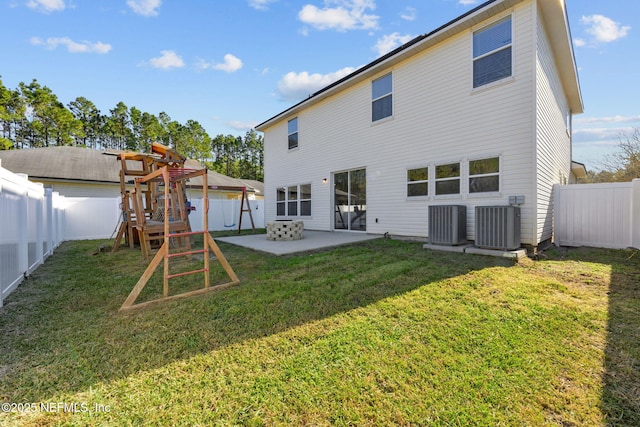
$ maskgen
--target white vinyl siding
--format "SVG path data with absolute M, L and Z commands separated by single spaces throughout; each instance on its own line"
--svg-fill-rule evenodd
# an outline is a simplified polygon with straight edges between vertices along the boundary
M 498 16 L 490 16 L 484 21 L 480 20 L 472 27 L 376 73 L 374 77 L 393 73 L 393 120 L 382 126 L 372 126 L 371 106 L 372 98 L 371 78 L 365 79 L 298 112 L 298 119 L 304 123 L 304 149 L 290 151 L 280 142 L 287 137 L 287 120 L 276 122 L 265 130 L 265 195 L 275 195 L 275 186 L 288 182 L 311 182 L 313 186 L 312 217 L 304 220 L 306 230 L 332 230 L 332 182 L 321 182 L 337 171 L 367 168 L 367 232 L 377 234 L 388 233 L 407 236 L 427 236 L 427 208 L 431 204 L 467 204 L 468 238 L 474 240 L 474 205 L 506 205 L 510 196 L 525 196 L 525 204 L 521 206 L 522 238 L 524 244 L 535 244 L 534 223 L 536 214 L 534 188 L 535 172 L 535 89 L 535 7 L 533 1 L 524 1 Z M 471 59 L 473 32 L 507 16 L 511 16 L 513 37 L 513 79 L 507 84 L 494 86 L 489 90 L 471 90 L 472 65 Z M 469 195 L 468 160 L 488 158 L 500 154 L 501 187 L 499 192 Z M 460 162 L 460 195 L 435 196 L 435 165 Z M 429 196 L 407 197 L 408 170 L 420 168 L 430 166 Z M 266 220 L 275 219 L 275 202 L 266 201 Z
M 553 213 L 552 194 L 554 184 L 567 184 L 570 174 L 571 153 L 570 146 L 570 137 L 567 133 L 566 126 L 567 116 L 569 112 L 568 102 L 565 97 L 549 42 L 544 30 L 544 24 L 540 18 L 537 22 L 536 91 L 537 116 L 536 121 L 537 148 L 536 155 L 536 200 L 537 204 L 535 233 L 538 241 L 544 241 L 552 238 L 552 217 Z

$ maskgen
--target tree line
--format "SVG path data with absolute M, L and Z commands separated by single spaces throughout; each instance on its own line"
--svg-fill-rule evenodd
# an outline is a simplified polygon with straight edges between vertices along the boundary
M 604 157 L 599 164 L 601 170 L 597 171 L 588 171 L 586 182 L 596 183 L 601 182 L 628 182 L 640 177 L 640 128 L 636 127 L 630 133 L 626 132 L 621 133 L 616 151 Z
M 149 153 L 152 142 L 158 142 L 173 148 L 188 158 L 198 160 L 211 170 L 236 178 L 263 180 L 263 137 L 251 129 L 244 136 L 220 135 L 212 138 L 196 120 L 188 120 L 184 125 L 172 119 L 167 113 L 161 112 L 157 116 L 119 102 L 108 114 L 102 114 L 92 101 L 84 97 L 78 97 L 64 106 L 48 86 L 43 86 L 35 79 L 29 84 L 21 82 L 16 89 L 7 88 L 0 78 L 0 150 L 33 148 L 55 146 L 77 146 L 100 150 L 128 150 Z

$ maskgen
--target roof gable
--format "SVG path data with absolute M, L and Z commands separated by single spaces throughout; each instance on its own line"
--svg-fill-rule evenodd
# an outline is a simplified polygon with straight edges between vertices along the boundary
M 317 103 L 366 79 L 370 78 L 381 71 L 423 51 L 512 7 L 527 0 L 490 0 L 486 2 L 432 31 L 417 37 L 339 80 L 314 93 L 307 98 L 256 126 L 256 130 L 263 131 L 275 123 Z M 583 107 L 569 26 L 565 6 L 565 0 L 537 0 L 542 14 L 547 26 L 562 82 L 566 92 L 572 112 L 577 114 L 583 112 Z

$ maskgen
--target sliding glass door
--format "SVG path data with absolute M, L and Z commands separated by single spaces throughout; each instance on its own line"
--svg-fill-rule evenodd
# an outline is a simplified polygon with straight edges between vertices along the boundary
M 341 230 L 366 231 L 366 169 L 357 169 L 334 174 L 334 229 Z

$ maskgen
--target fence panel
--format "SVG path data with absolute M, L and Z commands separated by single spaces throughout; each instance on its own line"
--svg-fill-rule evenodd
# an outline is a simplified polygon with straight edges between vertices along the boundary
M 13 173 L 0 167 L 0 307 L 2 307 L 5 298 L 21 283 L 24 278 L 38 267 L 60 242 L 59 236 L 63 235 L 60 229 L 61 223 L 51 221 L 55 217 L 63 217 L 61 198 L 58 194 L 44 189 L 42 185 L 30 182 L 26 176 Z
M 557 185 L 554 189 L 554 240 L 556 244 L 563 246 L 586 246 L 608 248 L 623 248 L 640 246 L 640 211 L 639 207 L 640 195 L 640 179 L 632 182 L 570 185 Z
M 28 180 L 27 176 L 15 174 L 0 167 L 0 308 L 5 299 L 27 275 L 33 272 L 53 251 L 64 240 L 106 239 L 114 237 L 121 219 L 120 198 L 67 198 Z M 240 200 L 228 200 L 210 199 L 210 206 L 208 218 L 210 231 L 235 230 L 238 226 L 240 210 Z M 251 200 L 250 204 L 256 228 L 264 228 L 264 200 Z M 193 230 L 203 230 L 202 215 L 203 203 L 202 199 L 193 199 L 192 203 L 197 209 L 190 216 Z M 251 229 L 251 223 L 248 213 L 243 213 L 242 229 Z
M 81 240 L 114 238 L 121 220 L 120 197 L 111 198 L 67 197 L 64 200 L 65 206 L 64 213 L 65 217 L 64 226 L 65 234 L 63 240 Z M 212 199 L 208 200 L 210 206 L 208 218 L 209 231 L 224 231 L 237 230 L 240 211 L 240 200 Z M 203 206 L 202 199 L 190 199 L 192 205 L 196 210 L 191 213 L 189 219 L 193 230 L 203 230 L 202 212 Z M 264 200 L 251 200 L 250 205 L 256 228 L 264 228 Z M 242 222 L 242 229 L 251 229 L 251 222 L 248 213 L 244 212 Z
M 208 215 L 209 231 L 224 231 L 237 230 L 239 221 L 240 208 L 241 200 L 212 199 L 212 197 L 209 201 L 209 210 Z M 203 229 L 202 213 L 203 205 L 203 199 L 194 199 L 191 199 L 191 205 L 195 207 L 195 211 L 191 213 L 189 218 L 192 229 L 198 231 Z M 256 228 L 264 228 L 264 200 L 250 200 L 250 206 L 254 223 Z M 242 230 L 251 229 L 251 220 L 247 211 L 242 216 Z
M 83 197 L 65 197 L 64 240 L 78 240 L 107 239 L 115 236 L 122 212 L 120 206 L 120 197 L 105 198 Z

